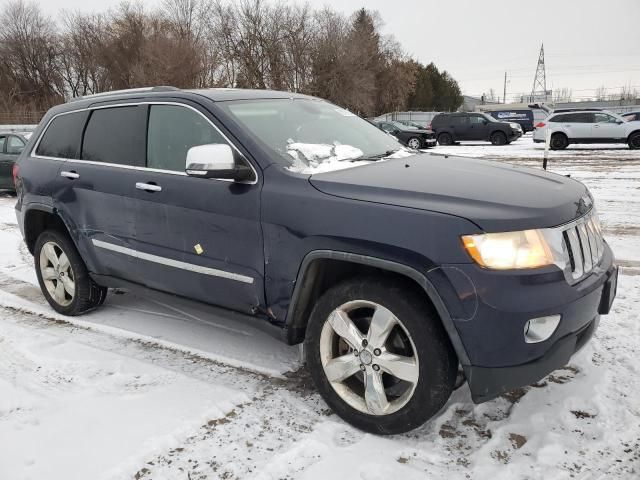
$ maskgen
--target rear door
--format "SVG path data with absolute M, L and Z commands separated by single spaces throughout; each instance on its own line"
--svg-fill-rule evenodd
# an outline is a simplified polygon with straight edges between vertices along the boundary
M 448 116 L 445 124 L 450 130 L 453 134 L 455 140 L 466 140 L 468 139 L 470 124 L 468 116 L 464 115 L 452 115 Z
M 589 140 L 592 134 L 591 132 L 594 119 L 593 114 L 588 112 L 578 112 L 574 113 L 567 113 L 556 119 L 555 122 L 560 123 L 561 130 L 565 132 L 570 140 Z
M 90 271 L 97 274 L 111 276 L 137 282 L 134 256 L 126 254 L 133 246 L 135 235 L 135 210 L 136 192 L 135 188 L 136 168 L 144 164 L 145 146 L 146 105 L 128 105 L 115 107 L 98 107 L 86 112 L 88 119 L 82 139 L 82 145 L 79 158 L 66 160 L 59 173 L 63 183 L 55 194 L 56 203 Z
M 594 113 L 595 122 L 592 126 L 592 135 L 594 139 L 601 139 L 604 141 L 612 141 L 625 139 L 626 135 L 626 125 L 617 118 L 604 112 Z
M 135 180 L 126 180 L 138 186 L 135 216 L 136 231 L 136 248 L 139 259 L 138 270 L 146 285 L 156 289 L 249 313 L 256 305 L 264 305 L 264 259 L 262 233 L 260 222 L 260 184 L 256 182 L 244 184 L 221 180 L 192 177 L 185 174 L 186 153 L 193 146 L 209 144 L 229 144 L 237 151 L 213 123 L 207 112 L 199 107 L 171 103 L 150 105 L 148 118 L 147 153 L 147 168 L 136 171 Z

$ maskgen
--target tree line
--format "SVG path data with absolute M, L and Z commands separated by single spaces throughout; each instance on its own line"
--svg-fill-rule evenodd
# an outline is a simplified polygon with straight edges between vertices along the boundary
M 0 11 L 0 111 L 42 111 L 69 98 L 112 90 L 158 85 L 171 85 L 181 88 L 236 87 L 284 90 L 314 95 L 330 100 L 363 116 L 371 116 L 395 110 L 455 110 L 463 101 L 458 83 L 445 71 L 439 71 L 434 64 L 423 65 L 409 57 L 393 37 L 381 33 L 381 20 L 378 14 L 363 8 L 348 17 L 329 8 L 314 9 L 308 4 L 271 3 L 264 0 L 163 0 L 158 8 L 149 11 L 141 2 L 123 2 L 118 8 L 102 13 L 61 12 L 58 19 L 47 16 L 37 3 L 24 0 L 10 0 Z

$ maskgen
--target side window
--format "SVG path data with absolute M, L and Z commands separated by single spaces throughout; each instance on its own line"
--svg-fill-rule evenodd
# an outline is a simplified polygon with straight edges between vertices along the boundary
M 394 127 L 391 124 L 387 123 L 383 123 L 382 122 L 381 127 L 384 131 L 389 133 L 393 131 L 394 131 Z
M 18 155 L 24 150 L 25 144 L 20 137 L 19 137 L 13 135 L 8 137 L 7 146 L 6 150 L 7 154 Z
M 41 139 L 36 151 L 36 155 L 50 157 L 73 159 L 79 158 L 81 138 L 88 113 L 85 111 L 63 114 L 53 119 Z
M 85 160 L 125 165 L 132 165 L 143 166 L 145 155 L 145 122 L 146 106 L 130 106 L 98 109 L 92 111 L 84 136 L 81 159 Z
M 595 113 L 595 123 L 616 123 L 617 119 L 614 117 L 610 115 L 603 113 Z
M 483 124 L 486 119 L 484 117 L 477 115 L 473 115 L 469 117 L 470 119 L 470 123 L 473 125 Z
M 4 149 L 6 141 L 7 136 L 0 136 L 0 153 L 4 152 Z
M 548 122 L 553 123 L 562 123 L 567 121 L 566 119 L 567 115 L 556 115 L 548 119 Z
M 200 114 L 186 107 L 174 105 L 151 105 L 149 115 L 147 145 L 147 167 L 167 170 L 184 172 L 187 153 L 191 147 L 209 144 L 223 144 L 227 143 L 220 133 Z
M 592 113 L 576 113 L 578 114 L 574 114 L 575 118 L 574 122 L 579 123 L 594 123 L 594 114 Z

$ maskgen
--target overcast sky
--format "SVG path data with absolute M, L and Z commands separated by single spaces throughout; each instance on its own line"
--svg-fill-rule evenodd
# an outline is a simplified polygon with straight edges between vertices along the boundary
M 378 10 L 384 22 L 383 32 L 396 37 L 411 56 L 423 62 L 435 62 L 437 66 L 450 72 L 459 82 L 464 93 L 478 96 L 492 88 L 502 97 L 505 70 L 508 76 L 507 97 L 531 90 L 540 46 L 544 42 L 548 88 L 572 87 L 574 97 L 591 97 L 599 86 L 604 85 L 613 93 L 624 85 L 632 85 L 640 91 L 640 0 L 533 0 L 529 1 L 461 0 L 323 0 L 308 2 L 315 7 L 329 6 L 348 14 L 363 6 L 369 9 Z M 121 0 L 40 0 L 40 4 L 47 12 L 55 15 L 61 9 L 77 9 L 85 11 L 103 11 L 118 4 Z M 159 4 L 158 0 L 144 0 L 151 7 Z

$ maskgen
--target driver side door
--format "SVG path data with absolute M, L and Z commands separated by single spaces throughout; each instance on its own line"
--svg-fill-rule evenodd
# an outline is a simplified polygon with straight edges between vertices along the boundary
M 469 134 L 468 136 L 469 140 L 485 140 L 488 136 L 487 132 L 487 128 L 488 120 L 484 117 L 480 115 L 470 115 L 469 118 L 470 125 L 469 128 Z
M 256 174 L 254 182 L 243 183 L 189 176 L 185 173 L 186 156 L 191 147 L 214 144 L 228 144 L 241 156 L 233 145 L 208 118 L 208 113 L 186 104 L 149 104 L 147 135 L 147 153 L 145 167 L 136 170 L 136 188 L 137 196 L 135 216 L 138 278 L 148 287 L 200 301 L 248 313 L 255 307 L 264 304 L 264 260 L 262 230 L 260 223 L 260 180 Z
M 610 140 L 625 139 L 625 124 L 615 117 L 603 112 L 594 113 L 595 121 L 592 127 L 592 137 L 595 139 L 602 139 L 603 141 Z

